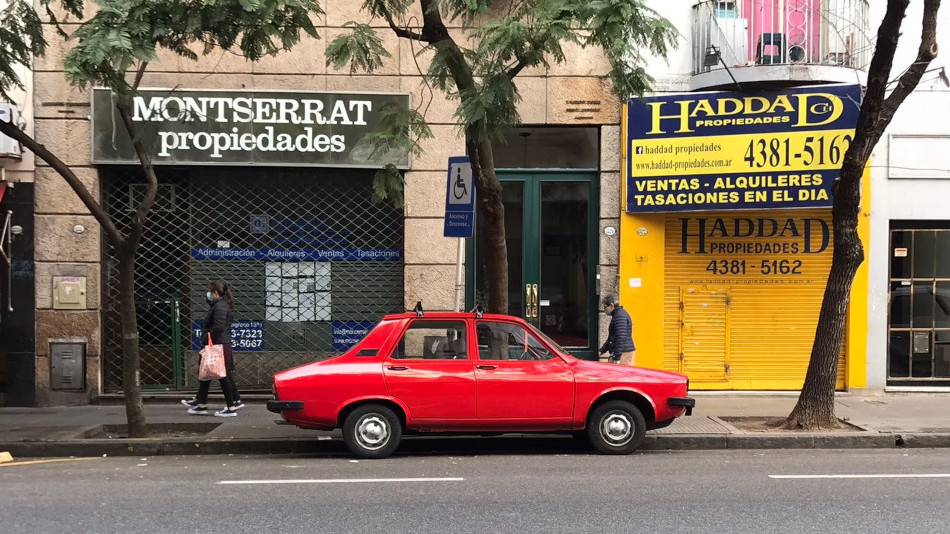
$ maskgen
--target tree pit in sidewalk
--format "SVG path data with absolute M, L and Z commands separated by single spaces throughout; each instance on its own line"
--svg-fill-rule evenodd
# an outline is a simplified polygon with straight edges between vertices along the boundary
M 783 416 L 766 416 L 746 417 L 731 416 L 727 417 L 720 417 L 721 420 L 741 431 L 751 433 L 844 433 L 864 432 L 865 430 L 843 419 L 838 419 L 838 427 L 834 428 L 823 428 L 816 430 L 794 430 L 786 428 L 787 417 Z
M 148 434 L 147 438 L 163 439 L 168 438 L 187 438 L 204 436 L 217 428 L 222 423 L 159 423 L 155 424 L 147 424 Z M 101 425 L 84 433 L 80 438 L 89 439 L 128 439 L 128 430 L 126 424 Z

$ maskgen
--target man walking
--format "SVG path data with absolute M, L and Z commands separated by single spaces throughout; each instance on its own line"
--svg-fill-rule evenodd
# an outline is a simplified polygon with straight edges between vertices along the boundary
M 632 337 L 632 319 L 626 310 L 620 305 L 617 296 L 609 295 L 602 300 L 605 313 L 611 316 L 608 332 L 608 338 L 599 351 L 601 355 L 609 352 L 613 362 L 623 365 L 634 365 L 635 347 Z

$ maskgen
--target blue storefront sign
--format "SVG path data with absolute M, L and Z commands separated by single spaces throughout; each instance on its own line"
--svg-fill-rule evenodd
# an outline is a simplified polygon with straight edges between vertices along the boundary
M 232 324 L 231 333 L 231 338 L 232 350 L 235 352 L 260 352 L 265 350 L 265 330 L 263 321 L 236 321 Z M 201 340 L 201 333 L 202 321 L 198 320 L 193 322 L 192 335 L 192 350 L 200 350 L 202 346 L 207 344 L 207 339 Z
M 343 352 L 350 349 L 366 336 L 373 327 L 375 323 L 370 321 L 332 321 L 332 346 L 334 351 Z
M 860 86 L 840 84 L 791 88 L 771 91 L 690 93 L 631 99 L 624 115 L 626 135 L 626 212 L 631 213 L 749 209 L 774 209 L 831 207 L 831 186 L 839 176 L 844 156 L 853 137 L 862 98 Z
M 396 249 L 284 249 L 262 248 L 212 248 L 193 248 L 191 254 L 193 258 L 199 260 L 245 260 L 268 261 L 403 261 L 403 251 Z

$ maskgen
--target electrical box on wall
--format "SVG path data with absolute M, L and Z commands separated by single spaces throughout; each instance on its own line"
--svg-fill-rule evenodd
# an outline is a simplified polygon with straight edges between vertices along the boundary
M 0 135 L 0 161 L 7 159 L 20 160 L 22 156 L 21 144 L 13 139 L 4 135 Z M 0 102 L 0 120 L 18 125 L 21 120 L 20 114 L 16 106 L 12 104 Z
M 86 277 L 53 277 L 53 309 L 86 309 Z
M 52 390 L 82 390 L 84 386 L 84 374 L 85 364 L 84 359 L 85 343 L 61 342 L 50 342 L 50 385 Z

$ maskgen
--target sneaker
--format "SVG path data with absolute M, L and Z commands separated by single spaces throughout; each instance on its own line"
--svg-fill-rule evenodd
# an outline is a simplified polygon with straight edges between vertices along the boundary
M 239 400 L 235 402 L 234 406 L 231 407 L 232 410 L 236 410 L 241 409 L 245 406 L 243 402 Z
M 187 412 L 193 415 L 208 415 L 209 411 L 207 407 L 194 406 L 194 407 L 188 409 Z
M 237 413 L 235 409 L 230 408 L 215 412 L 215 417 L 236 417 Z
M 181 402 L 184 405 L 190 408 L 193 408 L 198 406 L 197 400 L 195 399 L 182 399 Z

